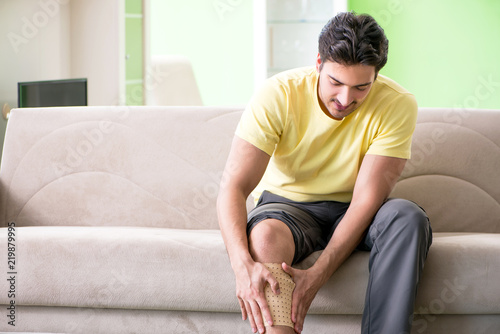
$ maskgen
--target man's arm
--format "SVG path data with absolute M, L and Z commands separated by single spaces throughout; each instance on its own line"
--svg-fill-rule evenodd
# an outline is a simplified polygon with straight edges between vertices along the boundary
M 251 192 L 260 181 L 270 160 L 270 156 L 253 145 L 235 136 L 222 178 L 217 204 L 217 209 L 220 227 L 233 270 L 236 276 L 237 294 L 242 314 L 243 320 L 248 317 L 254 332 L 259 328 L 264 328 L 262 321 L 261 312 L 267 321 L 271 323 L 272 319 L 264 294 L 264 287 L 268 282 L 276 294 L 278 289 L 278 282 L 264 266 L 254 261 L 249 252 L 246 228 L 247 222 L 246 200 Z
M 397 158 L 375 155 L 365 155 L 354 188 L 352 201 L 342 220 L 339 224 L 326 248 L 313 266 L 305 271 L 295 270 L 283 264 L 284 270 L 293 276 L 296 283 L 296 290 L 293 295 L 292 306 L 292 319 L 296 324 L 296 331 L 302 330 L 304 318 L 312 300 L 319 289 L 349 256 L 361 241 L 364 236 L 365 232 L 379 208 L 388 197 L 397 181 L 404 167 L 406 160 Z M 302 289 L 298 289 L 299 285 Z

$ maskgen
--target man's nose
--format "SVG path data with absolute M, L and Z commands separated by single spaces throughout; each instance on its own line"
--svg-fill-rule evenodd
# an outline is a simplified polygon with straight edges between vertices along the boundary
M 337 99 L 343 106 L 347 106 L 353 102 L 353 100 L 354 100 L 352 91 L 350 87 L 344 86 L 341 90 L 339 94 L 337 95 Z

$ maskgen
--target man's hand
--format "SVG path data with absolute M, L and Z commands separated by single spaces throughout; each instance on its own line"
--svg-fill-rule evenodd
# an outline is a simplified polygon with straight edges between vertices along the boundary
M 285 263 L 282 264 L 282 269 L 292 277 L 296 285 L 292 297 L 292 313 L 291 318 L 295 325 L 295 331 L 298 333 L 302 333 L 304 321 L 308 310 L 321 285 L 318 275 L 312 273 L 311 270 L 303 270 L 295 269 Z
M 264 314 L 264 319 L 273 322 L 265 299 L 264 290 L 266 283 L 270 284 L 275 293 L 278 288 L 278 283 L 265 266 L 254 262 L 249 252 L 247 229 L 247 214 L 246 201 L 250 193 L 258 184 L 267 167 L 270 158 L 268 154 L 235 135 L 221 182 L 217 203 L 217 209 L 220 228 L 236 279 L 237 295 L 244 320 L 249 319 L 254 333 L 258 329 L 262 332 L 266 331 L 260 314 Z
M 262 263 L 254 262 L 246 265 L 242 265 L 238 271 L 235 271 L 236 279 L 236 291 L 242 314 L 242 319 L 245 320 L 248 318 L 254 333 L 258 330 L 261 334 L 265 332 L 265 325 L 262 318 L 266 319 L 267 323 L 272 326 L 272 317 L 266 300 L 264 291 L 266 284 L 269 284 L 272 290 L 275 294 L 279 294 L 279 284 L 268 269 Z

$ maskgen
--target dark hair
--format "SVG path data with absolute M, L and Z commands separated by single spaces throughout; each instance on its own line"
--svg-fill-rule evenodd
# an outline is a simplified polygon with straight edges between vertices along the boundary
M 388 51 L 388 41 L 383 30 L 371 16 L 366 14 L 358 15 L 353 12 L 346 12 L 338 14 L 327 23 L 322 30 L 319 37 L 319 52 L 322 64 L 327 60 L 336 62 L 343 65 L 355 65 L 359 64 L 375 66 L 376 74 L 386 64 Z

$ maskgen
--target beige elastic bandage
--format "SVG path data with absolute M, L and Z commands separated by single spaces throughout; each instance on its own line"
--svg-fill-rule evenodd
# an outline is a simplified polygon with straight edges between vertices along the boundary
M 266 285 L 265 290 L 265 297 L 269 307 L 274 326 L 286 326 L 294 328 L 294 325 L 291 319 L 291 313 L 292 295 L 295 285 L 290 275 L 283 271 L 280 263 L 264 263 L 264 264 L 276 279 L 279 284 L 280 294 L 276 295 L 272 290 L 269 284 Z M 264 324 L 269 327 L 269 325 L 264 318 Z

